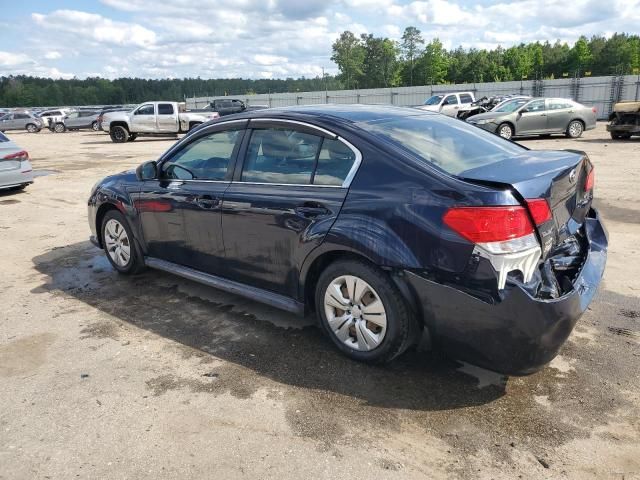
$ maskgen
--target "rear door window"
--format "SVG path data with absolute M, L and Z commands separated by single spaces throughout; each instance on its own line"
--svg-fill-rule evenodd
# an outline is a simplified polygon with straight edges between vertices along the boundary
M 172 104 L 158 104 L 158 114 L 161 115 L 171 115 L 174 113 L 174 109 Z
M 473 102 L 473 98 L 468 94 L 461 94 L 460 97 L 460 102 L 463 103 L 471 103 Z
M 549 99 L 548 102 L 548 109 L 551 110 L 556 110 L 572 108 L 573 105 L 567 100 L 561 99 Z

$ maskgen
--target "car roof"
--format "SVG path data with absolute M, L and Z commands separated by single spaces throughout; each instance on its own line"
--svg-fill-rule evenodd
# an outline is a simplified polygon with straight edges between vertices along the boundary
M 282 107 L 264 109 L 240 113 L 233 116 L 235 118 L 257 119 L 262 118 L 278 118 L 309 119 L 310 117 L 329 120 L 336 119 L 351 123 L 372 122 L 386 119 L 425 115 L 438 115 L 437 113 L 424 111 L 408 107 L 402 107 L 379 105 L 322 104 L 317 105 Z M 231 118 L 227 116 L 223 119 Z

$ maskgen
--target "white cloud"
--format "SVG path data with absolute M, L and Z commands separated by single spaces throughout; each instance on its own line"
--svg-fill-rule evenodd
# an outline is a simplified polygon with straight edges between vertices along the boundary
M 60 59 L 62 56 L 60 52 L 56 51 L 50 51 L 45 53 L 44 57 L 49 60 L 53 60 Z
M 25 54 L 0 51 L 0 68 L 12 67 L 16 67 L 31 64 L 35 64 L 34 60 L 33 60 Z

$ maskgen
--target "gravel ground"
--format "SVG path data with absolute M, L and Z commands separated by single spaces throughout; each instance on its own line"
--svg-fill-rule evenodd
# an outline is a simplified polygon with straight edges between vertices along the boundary
M 525 378 L 505 378 L 427 351 L 412 351 L 388 367 L 371 367 L 349 361 L 335 351 L 309 318 L 303 319 L 163 273 L 151 271 L 130 279 L 116 275 L 101 252 L 89 243 L 85 204 L 92 184 L 104 176 L 155 158 L 175 140 L 138 139 L 135 143 L 113 144 L 103 133 L 17 133 L 10 136 L 31 153 L 38 178 L 25 192 L 0 193 L 0 241 L 3 251 L 0 284 L 0 479 L 137 478 L 296 478 L 532 478 L 539 479 L 640 478 L 640 206 L 640 139 L 611 143 L 602 124 L 578 141 L 556 138 L 521 141 L 532 149 L 576 148 L 587 152 L 596 166 L 596 200 L 610 233 L 610 254 L 605 277 L 597 297 L 558 356 L 545 370 Z

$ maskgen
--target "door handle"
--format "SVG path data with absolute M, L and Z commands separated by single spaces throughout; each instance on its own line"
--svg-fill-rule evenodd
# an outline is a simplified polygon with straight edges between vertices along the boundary
M 194 198 L 194 203 L 201 208 L 206 209 L 211 209 L 217 207 L 220 203 L 219 199 L 213 197 L 209 195 L 199 195 Z
M 304 204 L 295 208 L 295 212 L 299 215 L 306 218 L 312 218 L 324 215 L 331 213 L 331 211 L 319 203 L 313 202 L 305 202 Z

